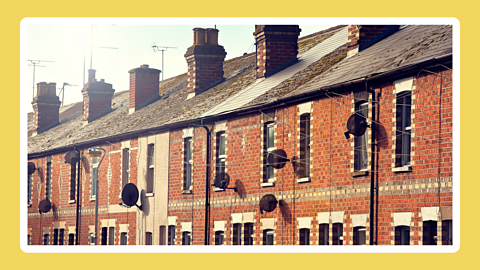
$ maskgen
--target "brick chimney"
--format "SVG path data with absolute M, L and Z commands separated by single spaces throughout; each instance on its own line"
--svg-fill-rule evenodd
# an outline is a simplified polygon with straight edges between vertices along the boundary
M 91 69 L 87 71 L 89 75 L 88 82 L 84 86 L 82 91 L 84 103 L 84 121 L 90 122 L 102 116 L 111 111 L 111 107 L 112 97 L 115 91 L 112 87 L 112 85 L 104 82 L 104 78 L 99 81 L 95 80 L 95 70 Z
M 156 69 L 149 68 L 149 65 L 143 64 L 139 68 L 135 68 L 129 71 L 130 75 L 129 103 L 129 113 L 132 113 L 150 103 L 159 97 L 159 75 L 161 71 Z
M 226 54 L 223 46 L 218 45 L 218 34 L 219 30 L 211 28 L 204 29 L 202 28 L 194 28 L 194 42 L 192 46 L 188 48 L 184 56 L 186 59 L 188 66 L 188 74 L 187 99 L 199 94 L 215 84 L 223 80 L 223 64 Z
M 348 25 L 348 57 L 350 57 L 374 44 L 392 33 L 399 29 L 399 25 Z
M 254 35 L 256 43 L 257 57 L 257 69 L 256 76 L 257 78 L 267 77 L 287 67 L 297 61 L 298 47 L 298 37 L 301 31 L 298 25 L 256 25 Z
M 59 109 L 61 103 L 58 96 L 56 96 L 56 83 L 51 83 L 41 82 L 37 84 L 37 95 L 32 102 L 34 114 L 33 123 L 33 130 L 32 132 L 33 136 L 42 132 L 54 126 L 59 123 Z

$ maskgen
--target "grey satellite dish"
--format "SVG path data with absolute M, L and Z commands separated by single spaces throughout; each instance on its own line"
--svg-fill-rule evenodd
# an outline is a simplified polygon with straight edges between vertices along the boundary
M 142 206 L 138 206 L 137 203 L 139 196 L 138 188 L 137 188 L 135 184 L 131 183 L 127 183 L 124 187 L 121 195 L 123 203 L 128 207 L 136 206 L 141 210 L 142 210 Z
M 276 208 L 278 202 L 276 198 L 273 194 L 266 194 L 268 195 L 264 195 L 260 200 L 259 205 L 260 213 L 263 214 L 263 211 L 270 212 L 274 211 Z
M 214 183 L 211 185 L 218 188 L 225 189 L 232 189 L 236 192 L 238 191 L 236 187 L 230 188 L 228 188 L 229 182 L 230 182 L 230 178 L 228 174 L 226 173 L 219 173 L 215 176 Z
M 279 169 L 283 168 L 286 164 L 286 162 L 290 161 L 287 157 L 286 152 L 282 149 L 276 149 L 268 153 L 267 158 L 267 166 L 271 166 L 275 168 L 275 169 Z
M 367 128 L 369 126 L 366 118 L 363 114 L 359 113 L 355 113 L 348 118 L 346 126 L 348 131 L 345 133 L 346 137 L 349 138 L 349 136 L 347 137 L 347 132 L 352 135 L 357 136 L 362 136 L 365 132 Z
M 39 212 L 40 214 L 44 213 L 48 213 L 49 212 L 51 208 L 51 204 L 49 200 L 47 199 L 42 200 L 39 204 L 38 209 L 39 207 Z
M 28 162 L 28 175 L 29 175 L 33 174 L 36 170 L 36 167 L 34 163 L 32 162 Z
M 80 159 L 80 155 L 78 151 L 74 150 L 71 150 L 66 153 L 64 157 L 65 159 L 65 163 L 73 164 L 77 163 Z

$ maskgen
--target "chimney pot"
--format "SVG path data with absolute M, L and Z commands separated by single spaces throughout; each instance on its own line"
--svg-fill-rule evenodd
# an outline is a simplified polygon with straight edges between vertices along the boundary
M 207 28 L 207 44 L 219 45 L 218 44 L 218 34 L 219 30 L 217 29 L 211 28 Z
M 95 76 L 96 70 L 92 69 L 89 69 L 88 72 L 88 82 L 92 82 L 95 81 Z
M 205 44 L 205 29 L 201 28 L 195 28 L 193 29 L 194 33 L 194 41 L 193 45 L 201 45 Z

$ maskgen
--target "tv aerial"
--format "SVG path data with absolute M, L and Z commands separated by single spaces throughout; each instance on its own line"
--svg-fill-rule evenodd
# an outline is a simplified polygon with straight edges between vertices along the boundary
M 31 61 L 29 62 L 33 65 L 29 65 L 34 67 L 33 72 L 33 84 L 32 88 L 33 88 L 32 100 L 34 99 L 35 95 L 35 69 L 37 66 L 40 67 L 47 67 L 45 66 L 38 65 L 39 63 L 44 62 L 53 62 L 55 61 L 43 60 L 28 60 L 26 61 Z
M 34 163 L 32 162 L 28 162 L 28 175 L 32 175 L 36 170 L 36 167 Z
M 236 192 L 238 192 L 238 190 L 236 187 L 230 188 L 228 187 L 230 180 L 230 178 L 228 174 L 226 173 L 219 173 L 215 175 L 214 183 L 211 185 L 221 189 L 232 189 Z
M 139 199 L 139 194 L 138 189 L 135 184 L 131 183 L 129 183 L 124 186 L 121 196 L 122 197 L 122 201 L 119 205 L 128 207 L 129 208 L 135 205 L 136 206 L 141 210 L 142 210 L 142 206 L 137 205 L 138 197 Z
M 346 124 L 347 130 L 344 134 L 345 134 L 346 139 L 349 139 L 351 134 L 355 136 L 361 136 L 365 133 L 367 128 L 370 127 L 366 118 L 362 113 L 358 112 L 351 115 L 348 119 Z
M 45 199 L 41 201 L 38 206 L 39 210 L 40 215 L 41 214 L 44 213 L 48 213 L 50 211 L 51 207 L 51 202 L 47 199 Z
M 60 95 L 62 95 L 62 101 L 61 106 L 64 106 L 64 92 L 65 86 L 77 86 L 79 85 L 75 85 L 67 83 L 64 82 L 62 87 L 58 89 L 62 89 L 61 90 L 59 94 Z
M 272 194 L 266 194 L 260 199 L 259 206 L 260 214 L 263 214 L 263 211 L 267 212 L 271 212 L 275 210 L 278 203 L 281 206 L 284 202 L 283 200 L 278 201 L 274 195 Z
M 164 70 L 164 51 L 165 51 L 170 48 L 171 49 L 176 49 L 176 47 L 159 46 L 155 45 L 155 41 L 152 46 L 154 52 L 161 51 L 162 53 L 162 71 L 161 69 L 162 80 L 163 82 Z

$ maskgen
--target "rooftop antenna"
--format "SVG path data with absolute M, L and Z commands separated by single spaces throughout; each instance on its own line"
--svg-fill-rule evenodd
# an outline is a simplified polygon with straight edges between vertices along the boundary
M 62 88 L 58 88 L 62 90 L 60 91 L 59 96 L 61 93 L 62 97 L 62 101 L 61 106 L 64 106 L 64 90 L 65 86 L 77 86 L 79 85 L 75 85 L 67 83 L 64 82 Z
M 98 48 L 113 49 L 117 49 L 119 48 L 111 47 L 105 47 L 93 46 L 93 27 L 97 28 L 96 25 L 92 25 L 91 32 L 91 43 L 90 50 L 91 54 L 90 65 L 90 69 L 92 69 L 93 65 L 93 48 Z M 83 85 L 85 85 L 85 46 L 84 48 L 84 63 L 83 80 Z
M 177 48 L 175 47 L 160 46 L 156 46 L 154 41 L 154 45 L 153 43 L 152 47 L 154 51 L 154 52 L 161 51 L 162 53 L 162 71 L 161 69 L 162 80 L 163 82 L 164 70 L 164 50 L 165 52 L 168 48 L 175 49 Z
M 36 66 L 41 67 L 47 67 L 45 66 L 37 65 L 41 62 L 53 62 L 55 61 L 43 60 L 28 60 L 26 61 L 30 61 L 32 65 L 29 65 L 34 67 L 33 72 L 33 83 L 32 90 L 33 92 L 32 97 L 32 101 L 35 96 L 35 68 Z

